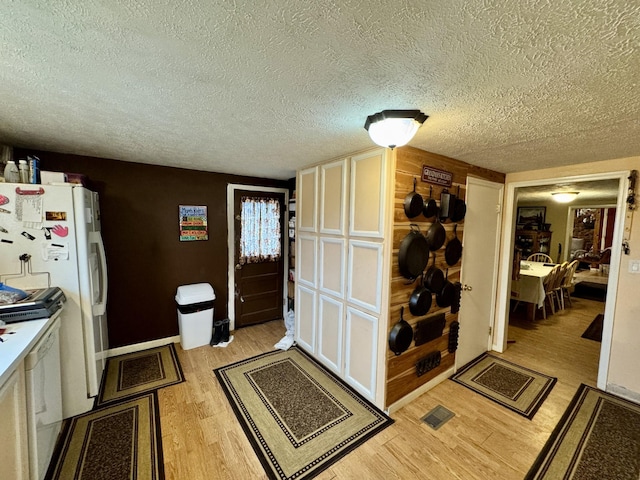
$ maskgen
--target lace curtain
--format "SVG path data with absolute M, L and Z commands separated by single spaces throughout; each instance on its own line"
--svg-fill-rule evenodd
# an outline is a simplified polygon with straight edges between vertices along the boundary
M 254 263 L 279 260 L 281 256 L 281 237 L 280 204 L 277 199 L 267 198 L 241 197 L 241 225 L 240 248 L 239 264 Z

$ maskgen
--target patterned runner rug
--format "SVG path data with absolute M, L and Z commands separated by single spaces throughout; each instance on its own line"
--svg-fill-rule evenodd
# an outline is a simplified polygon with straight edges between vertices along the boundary
M 531 419 L 552 389 L 557 379 L 515 364 L 500 358 L 485 353 L 467 364 L 450 379 L 463 385 L 519 414 Z
M 629 479 L 637 480 L 640 476 L 640 405 L 625 400 L 583 384 L 578 391 L 529 472 L 526 479 Z
M 107 406 L 72 418 L 66 422 L 51 463 L 46 478 L 54 480 L 97 480 L 130 480 L 153 479 L 160 480 L 164 478 L 160 426 L 156 391 L 128 401 Z
M 184 376 L 173 343 L 163 346 L 109 358 L 105 370 L 99 394 L 96 400 L 96 407 L 134 397 L 141 394 L 179 383 L 184 382 Z
M 270 479 L 307 479 L 312 478 L 371 437 L 393 423 L 391 419 L 329 372 L 298 348 L 294 347 L 286 351 L 276 351 L 261 355 L 214 370 L 238 419 Z

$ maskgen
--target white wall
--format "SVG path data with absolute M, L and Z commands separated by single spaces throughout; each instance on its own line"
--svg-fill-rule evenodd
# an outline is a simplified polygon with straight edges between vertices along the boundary
M 637 291 L 640 286 L 640 274 L 629 274 L 629 260 L 640 260 L 640 217 L 631 222 L 633 214 L 627 211 L 624 237 L 630 242 L 630 255 L 622 255 L 620 260 L 617 297 L 615 305 L 615 312 L 607 388 L 640 400 L 640 375 L 638 375 L 637 366 L 640 362 L 640 296 Z M 574 176 L 578 174 L 591 174 L 629 170 L 640 170 L 640 156 L 584 164 L 569 166 L 515 173 L 506 175 L 506 185 L 515 182 Z

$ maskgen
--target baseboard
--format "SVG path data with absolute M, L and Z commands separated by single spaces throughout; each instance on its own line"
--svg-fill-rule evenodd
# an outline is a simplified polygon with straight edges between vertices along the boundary
M 157 347 L 166 345 L 172 343 L 180 343 L 180 335 L 171 337 L 167 337 L 150 341 L 109 349 L 107 356 L 110 357 L 131 353 Z
M 633 391 L 621 386 L 614 384 L 607 384 L 606 391 L 612 394 L 623 398 L 633 402 L 640 404 L 640 393 Z
M 389 414 L 393 413 L 406 405 L 450 377 L 454 374 L 454 366 L 451 366 L 450 368 L 443 372 L 412 392 L 408 394 L 388 407 L 386 411 Z

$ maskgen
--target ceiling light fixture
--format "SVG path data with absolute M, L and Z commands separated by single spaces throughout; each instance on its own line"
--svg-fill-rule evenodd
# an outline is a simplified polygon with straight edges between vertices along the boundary
M 560 203 L 568 203 L 572 201 L 576 198 L 579 193 L 580 192 L 553 192 L 552 195 L 554 200 Z
M 393 148 L 405 145 L 410 141 L 428 116 L 418 110 L 383 110 L 381 112 L 368 116 L 364 126 L 373 141 L 380 146 Z

